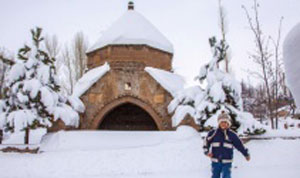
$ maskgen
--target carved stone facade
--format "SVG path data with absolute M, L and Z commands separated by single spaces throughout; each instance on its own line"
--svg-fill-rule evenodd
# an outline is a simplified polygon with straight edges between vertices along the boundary
M 136 67 L 135 64 L 140 65 L 139 69 L 143 68 L 147 66 L 153 67 L 169 71 L 172 69 L 172 60 L 173 54 L 169 53 L 144 45 L 110 45 L 99 50 L 88 53 L 88 68 L 90 69 L 102 65 L 106 62 L 108 62 L 112 65 L 117 65 L 116 68 L 119 66 L 121 68 L 125 66 L 128 67 Z M 129 63 L 123 63 L 127 61 Z
M 172 130 L 171 117 L 167 111 L 167 107 L 173 97 L 155 80 L 144 70 L 145 66 L 149 66 L 171 70 L 172 55 L 146 46 L 138 46 L 128 45 L 126 46 L 110 46 L 88 54 L 88 67 L 94 67 L 108 62 L 110 66 L 110 71 L 106 74 L 87 91 L 81 98 L 86 107 L 86 110 L 81 119 L 80 126 L 81 129 L 96 129 L 100 128 L 101 124 L 107 115 L 112 112 L 119 112 L 115 109 L 122 105 L 130 103 L 141 109 L 146 113 L 150 115 L 158 130 Z M 127 125 L 129 131 L 130 130 L 147 130 L 147 127 L 142 127 L 135 129 Z M 120 126 L 119 130 L 127 130 L 125 127 Z M 125 117 L 121 115 L 118 117 Z

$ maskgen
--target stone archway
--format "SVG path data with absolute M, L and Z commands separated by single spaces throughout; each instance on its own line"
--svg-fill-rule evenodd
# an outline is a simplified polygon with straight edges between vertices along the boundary
M 106 114 L 102 120 L 102 121 L 98 127 L 98 129 L 103 130 L 158 130 L 156 123 L 154 121 L 148 113 L 137 105 L 130 103 L 125 103 L 116 107 Z
M 123 130 L 164 130 L 163 127 L 162 120 L 159 116 L 148 104 L 137 98 L 130 96 L 127 96 L 117 99 L 106 105 L 101 109 L 94 119 L 92 123 L 91 129 L 102 129 Z M 132 119 L 131 122 L 128 115 L 127 118 L 127 124 L 133 123 L 131 128 L 126 129 L 126 127 L 118 127 L 116 126 L 118 122 L 122 124 L 126 124 L 126 122 L 120 118 L 115 118 L 123 114 L 131 114 L 125 111 L 129 109 L 139 115 L 138 118 L 138 122 L 134 123 Z M 106 119 L 111 116 L 113 118 L 111 122 Z M 146 124 L 150 124 L 149 128 L 142 126 Z

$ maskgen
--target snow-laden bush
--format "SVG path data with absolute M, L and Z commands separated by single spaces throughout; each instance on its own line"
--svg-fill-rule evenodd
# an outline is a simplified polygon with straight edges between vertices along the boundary
M 29 133 L 29 129 L 35 129 L 41 127 L 51 127 L 52 123 L 60 119 L 68 126 L 78 127 L 79 123 L 79 116 L 78 112 L 84 112 L 84 105 L 79 99 L 72 97 L 67 97 L 60 94 L 60 87 L 57 80 L 56 71 L 54 64 L 55 60 L 54 58 L 50 58 L 48 54 L 41 48 L 43 39 L 41 36 L 42 29 L 38 28 L 31 31 L 33 40 L 33 44 L 30 46 L 25 45 L 25 47 L 20 49 L 18 54 L 18 58 L 7 74 L 4 98 L 0 103 L 1 117 L 0 123 L 4 123 L 5 129 L 15 132 L 25 130 Z
M 262 125 L 256 121 L 250 113 L 243 112 L 241 93 L 241 86 L 239 82 L 235 80 L 233 76 L 220 70 L 218 67 L 218 63 L 224 60 L 228 46 L 223 40 L 217 43 L 215 38 L 211 38 L 210 43 L 213 54 L 212 60 L 207 64 L 201 67 L 199 75 L 195 78 L 201 83 L 206 83 L 206 86 L 202 88 L 201 85 L 188 88 L 178 93 L 168 106 L 169 113 L 174 113 L 172 119 L 173 126 L 179 125 L 182 120 L 188 115 L 194 118 L 195 122 L 200 125 L 200 131 L 207 130 L 213 127 L 218 127 L 217 120 L 218 115 L 223 111 L 224 111 L 230 115 L 232 120 L 232 128 L 242 134 L 257 134 L 262 133 L 265 131 Z

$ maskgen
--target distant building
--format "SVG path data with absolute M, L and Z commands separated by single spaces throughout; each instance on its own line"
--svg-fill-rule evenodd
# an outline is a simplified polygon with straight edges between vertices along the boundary
M 135 11 L 133 3 L 129 2 L 128 7 L 128 11 L 110 27 L 92 47 L 87 51 L 88 61 L 87 65 L 89 70 L 79 82 L 84 83 L 89 83 L 90 86 L 81 87 L 85 90 L 75 88 L 75 92 L 79 96 L 85 105 L 86 109 L 85 113 L 81 116 L 80 125 L 80 129 L 126 130 L 172 130 L 171 114 L 168 114 L 167 108 L 175 93 L 183 88 L 184 83 L 182 78 L 171 71 L 172 67 L 173 47 L 171 43 L 146 19 L 142 15 Z M 192 125 L 196 125 L 191 118 L 184 121 Z

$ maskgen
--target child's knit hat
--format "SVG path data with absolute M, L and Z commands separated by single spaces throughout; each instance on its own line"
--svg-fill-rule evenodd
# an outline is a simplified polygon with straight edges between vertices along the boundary
M 230 116 L 223 111 L 222 112 L 218 117 L 218 124 L 219 124 L 223 121 L 227 122 L 229 124 L 229 128 L 230 127 L 232 123 L 231 122 Z

